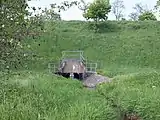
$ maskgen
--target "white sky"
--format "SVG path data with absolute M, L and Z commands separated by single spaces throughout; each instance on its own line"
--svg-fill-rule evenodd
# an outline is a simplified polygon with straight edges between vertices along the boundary
M 156 1 L 158 0 L 122 0 L 124 1 L 125 9 L 124 13 L 126 18 L 127 18 L 129 14 L 134 10 L 132 9 L 135 4 L 138 3 L 142 3 L 144 5 L 146 4 L 149 9 L 153 9 L 156 4 Z M 80 11 L 77 7 L 74 7 L 70 8 L 70 9 L 66 11 L 61 13 L 61 16 L 63 20 L 84 20 L 83 16 L 82 15 L 82 11 Z M 33 0 L 27 3 L 29 3 L 29 6 L 41 7 L 43 8 L 47 7 L 47 8 L 51 6 L 49 5 L 55 3 L 59 4 L 65 0 Z M 115 18 L 113 14 L 111 13 L 109 13 L 109 18 L 110 20 L 114 20 Z M 87 2 L 91 2 L 94 0 L 84 0 Z M 111 3 L 115 0 L 110 0 L 110 4 Z M 70 0 L 72 1 L 74 1 L 74 0 Z M 76 0 L 79 1 L 81 0 Z M 69 0 L 67 0 L 69 1 L 71 1 Z

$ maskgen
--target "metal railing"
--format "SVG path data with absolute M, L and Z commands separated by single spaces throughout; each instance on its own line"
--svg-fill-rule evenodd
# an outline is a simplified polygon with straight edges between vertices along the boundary
M 57 63 L 48 63 L 48 67 L 49 73 L 54 74 L 54 73 L 58 72 L 59 66 Z
M 82 60 L 84 60 L 83 53 L 83 51 L 62 51 L 62 59 L 65 59 L 70 58 L 71 59 L 72 58 Z
M 97 63 L 91 63 L 85 59 L 83 55 L 83 51 L 62 51 L 62 54 L 61 61 L 68 59 L 75 59 L 79 60 L 84 64 L 86 68 L 86 72 L 91 73 L 96 73 L 97 67 Z M 61 62 L 59 64 L 55 63 L 49 63 L 48 65 L 49 73 L 54 73 L 58 72 Z
M 97 63 L 86 63 L 86 72 L 89 73 L 96 73 L 97 67 Z

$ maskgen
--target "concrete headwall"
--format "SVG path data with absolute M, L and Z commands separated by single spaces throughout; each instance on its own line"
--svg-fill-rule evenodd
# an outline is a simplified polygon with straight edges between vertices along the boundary
M 81 73 L 85 73 L 86 69 L 84 64 L 80 61 L 76 60 L 67 60 L 62 62 L 62 67 L 61 65 L 62 69 L 62 73 L 79 73 L 77 74 Z

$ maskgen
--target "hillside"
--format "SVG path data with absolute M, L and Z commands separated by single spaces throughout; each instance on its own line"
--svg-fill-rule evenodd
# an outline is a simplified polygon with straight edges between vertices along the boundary
M 160 114 L 159 116 L 160 98 L 159 96 L 160 92 L 160 49 L 160 27 L 159 22 L 148 21 L 142 22 L 134 22 L 122 21 L 118 22 L 112 21 L 97 24 L 98 32 L 94 31 L 93 23 L 90 23 L 78 21 L 62 21 L 57 23 L 52 22 L 46 23 L 47 32 L 37 39 L 27 38 L 26 39 L 23 44 L 25 45 L 24 49 L 27 54 L 34 54 L 34 56 L 22 61 L 26 67 L 14 72 L 14 75 L 6 76 L 8 77 L 7 81 L 0 81 L 1 83 L 0 100 L 1 98 L 0 107 L 0 120 L 6 120 L 8 119 L 13 120 L 58 120 L 130 120 L 125 118 L 132 115 L 137 116 L 142 120 L 160 120 Z M 98 72 L 109 77 L 112 77 L 112 83 L 98 85 L 96 90 L 89 90 L 83 87 L 81 82 L 50 75 L 47 70 L 48 62 L 58 60 L 63 50 L 83 50 L 87 59 L 98 63 L 99 67 Z
M 160 55 L 159 57 L 160 51 L 160 29 L 159 22 L 145 21 L 147 22 L 131 22 L 123 21 L 117 22 L 111 21 L 104 23 L 98 24 L 99 32 L 95 33 L 93 30 L 93 23 L 88 23 L 77 21 L 73 21 L 67 22 L 63 21 L 58 23 L 49 23 L 45 26 L 48 30 L 47 33 L 43 36 L 37 39 L 33 40 L 27 39 L 27 43 L 31 45 L 30 49 L 43 58 L 43 62 L 44 64 L 49 61 L 53 61 L 58 59 L 61 55 L 61 51 L 66 50 L 83 50 L 87 59 L 98 63 L 100 69 L 105 69 L 106 75 L 113 76 L 118 74 L 122 74 L 139 71 L 143 69 L 144 70 L 158 69 L 160 65 Z

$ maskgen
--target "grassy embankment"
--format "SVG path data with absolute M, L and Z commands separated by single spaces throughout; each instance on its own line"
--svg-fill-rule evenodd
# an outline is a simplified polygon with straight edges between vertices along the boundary
M 160 118 L 159 112 L 160 102 L 159 92 L 160 90 L 159 85 L 160 77 L 159 71 L 160 59 L 160 27 L 158 22 L 111 22 L 100 24 L 98 33 L 94 33 L 88 23 L 80 22 L 75 22 L 64 22 L 56 25 L 56 30 L 52 31 L 55 26 L 49 25 L 47 26 L 51 31 L 37 39 L 26 39 L 27 43 L 31 46 L 29 49 L 39 55 L 33 61 L 29 61 L 28 71 L 33 71 L 30 73 L 20 71 L 20 76 L 14 76 L 9 81 L 10 84 L 2 84 L 0 112 L 4 114 L 1 117 L 2 120 L 8 119 L 9 115 L 14 120 L 21 119 L 25 120 L 32 119 L 39 119 L 36 117 L 46 117 L 47 120 L 53 119 L 60 120 L 73 120 L 77 119 L 94 120 L 94 119 L 119 120 L 123 113 L 134 113 L 146 120 L 159 120 Z M 61 78 L 56 78 L 46 74 L 47 67 L 47 63 L 52 60 L 57 60 L 61 55 L 61 50 L 75 50 L 79 49 L 84 50 L 86 56 L 89 60 L 93 60 L 95 62 L 101 63 L 100 69 L 101 73 L 113 78 L 113 82 L 109 84 L 99 86 L 96 91 L 89 91 L 83 88 L 79 81 L 68 80 Z M 21 85 L 12 85 L 16 81 Z

